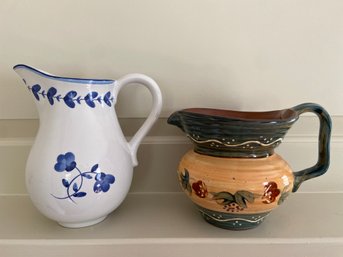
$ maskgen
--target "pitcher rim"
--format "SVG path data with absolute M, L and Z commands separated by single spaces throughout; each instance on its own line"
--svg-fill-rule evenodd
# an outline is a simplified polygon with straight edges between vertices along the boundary
M 295 121 L 297 118 L 296 112 L 290 108 L 286 109 L 267 111 L 244 111 L 230 110 L 211 108 L 198 108 L 187 108 L 179 111 L 182 112 L 196 114 L 206 116 L 218 117 L 222 118 L 238 120 L 244 121 L 259 122 L 263 121 L 278 122 Z
M 59 81 L 75 83 L 84 84 L 112 84 L 116 81 L 115 80 L 109 79 L 89 79 L 83 78 L 71 77 L 57 76 L 43 71 L 25 64 L 18 64 L 14 66 L 13 65 L 13 70 L 19 69 L 22 68 L 27 69 L 35 73 L 44 77 Z

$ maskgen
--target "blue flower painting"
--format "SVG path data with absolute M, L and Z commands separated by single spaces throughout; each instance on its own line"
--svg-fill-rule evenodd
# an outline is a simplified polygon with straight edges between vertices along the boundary
M 61 172 L 65 171 L 69 172 L 75 169 L 76 165 L 75 158 L 74 154 L 70 152 L 65 153 L 67 154 L 60 154 L 57 158 L 57 162 L 54 167 L 57 172 Z
M 99 164 L 93 165 L 90 171 L 81 171 L 77 166 L 75 159 L 75 155 L 71 152 L 66 152 L 68 153 L 58 155 L 56 162 L 54 166 L 55 171 L 60 173 L 62 172 L 75 173 L 75 175 L 67 179 L 65 178 L 62 179 L 62 186 L 66 188 L 66 195 L 61 197 L 51 195 L 57 199 L 70 199 L 74 203 L 76 203 L 74 198 L 81 198 L 86 196 L 88 193 L 82 190 L 84 185 L 85 180 L 94 181 L 93 189 L 94 193 L 105 193 L 109 191 L 111 186 L 115 182 L 115 178 L 113 175 L 104 173 L 99 171 Z
M 110 188 L 110 184 L 113 184 L 115 180 L 114 176 L 110 174 L 106 174 L 102 172 L 100 173 L 98 173 L 95 177 L 96 182 L 95 182 L 93 190 L 94 190 L 94 192 L 98 193 L 102 191 L 103 192 L 107 192 L 109 189 Z

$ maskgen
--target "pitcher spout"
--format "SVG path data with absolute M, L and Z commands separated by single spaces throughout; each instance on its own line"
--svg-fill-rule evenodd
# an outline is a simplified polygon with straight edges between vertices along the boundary
M 275 149 L 282 141 L 287 132 L 298 117 L 294 111 L 290 109 L 280 110 L 268 112 L 244 112 L 227 110 L 204 108 L 190 108 L 176 112 L 169 117 L 168 123 L 177 126 L 183 130 L 187 136 L 195 145 L 194 149 L 197 153 L 222 157 L 264 157 L 272 155 Z
M 170 116 L 167 121 L 168 123 L 168 124 L 177 126 L 178 127 L 183 130 L 184 130 L 182 125 L 181 116 L 179 111 L 177 111 L 170 115 Z
M 82 78 L 68 77 L 56 76 L 36 68 L 23 64 L 18 64 L 13 67 L 14 70 L 23 80 L 25 84 L 29 79 L 34 78 L 40 77 L 40 79 L 48 79 L 63 82 L 65 82 L 83 84 L 113 84 L 115 80 L 109 79 L 88 79 Z
M 27 81 L 30 80 L 34 79 L 34 77 L 38 76 L 39 73 L 43 74 L 45 73 L 27 65 L 22 64 L 18 64 L 13 67 L 13 69 L 23 81 L 25 85 L 26 83 L 27 85 Z M 38 72 L 33 72 L 36 71 Z
M 37 104 L 43 105 L 47 104 L 52 106 L 58 103 L 63 105 L 63 104 L 70 108 L 83 107 L 92 109 L 98 106 L 105 107 L 114 107 L 116 96 L 116 92 L 114 89 L 115 81 L 108 79 L 89 79 L 65 77 L 56 76 L 23 64 L 20 64 L 13 67 L 14 71 L 20 76 L 30 92 L 35 99 Z

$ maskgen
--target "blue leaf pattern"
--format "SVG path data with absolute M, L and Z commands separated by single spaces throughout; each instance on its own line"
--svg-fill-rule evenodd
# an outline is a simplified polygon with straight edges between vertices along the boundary
M 66 179 L 62 179 L 62 183 L 65 187 L 69 187 L 70 184 L 69 183 Z
M 50 104 L 53 105 L 54 103 L 54 96 L 55 96 L 57 92 L 56 88 L 52 87 L 50 88 L 49 89 L 47 93 L 47 97 Z
M 92 167 L 91 172 L 95 172 L 97 170 L 99 165 L 97 164 L 96 164 Z
M 74 108 L 75 107 L 74 98 L 77 94 L 77 92 L 75 91 L 71 91 L 67 93 L 63 99 L 66 105 L 70 107 L 70 108 Z
M 83 174 L 81 175 L 88 179 L 92 179 L 93 177 L 91 175 L 87 174 Z
M 77 104 L 81 105 L 83 100 L 88 107 L 94 108 L 98 105 L 105 106 L 103 103 L 110 107 L 112 106 L 114 99 L 110 91 L 106 92 L 102 97 L 98 92 L 94 91 L 89 92 L 86 96 L 82 97 L 77 92 L 73 90 L 68 92 L 63 97 L 61 94 L 57 94 L 58 92 L 55 87 L 50 87 L 47 91 L 42 89 L 39 84 L 36 84 L 31 87 L 29 85 L 28 88 L 33 94 L 36 100 L 40 101 L 41 97 L 49 101 L 50 105 L 54 105 L 56 99 L 59 103 L 63 98 L 63 102 L 70 108 L 75 108 Z
M 103 99 L 106 104 L 110 107 L 112 106 L 112 103 L 110 103 L 114 100 L 113 99 L 111 95 L 111 92 L 107 92 L 104 96 L 104 99 Z
M 76 182 L 75 184 L 74 182 L 73 187 L 74 192 L 77 192 L 78 191 L 78 187 Z
M 31 89 L 34 96 L 38 101 L 40 100 L 39 95 L 40 94 L 38 94 L 41 88 L 41 86 L 37 84 L 35 84 Z
M 95 108 L 95 104 L 94 102 L 95 98 L 99 95 L 98 94 L 97 92 L 92 92 L 88 94 L 87 94 L 85 98 L 84 99 L 87 105 L 91 107 L 91 108 Z
M 78 198 L 86 196 L 88 194 L 85 192 L 80 192 L 76 193 L 72 196 L 76 197 L 80 197 Z

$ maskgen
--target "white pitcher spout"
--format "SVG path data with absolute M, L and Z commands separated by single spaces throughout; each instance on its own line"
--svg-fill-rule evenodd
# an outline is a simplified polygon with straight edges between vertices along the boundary
M 115 80 L 107 79 L 90 79 L 66 77 L 57 76 L 32 67 L 24 64 L 19 64 L 13 67 L 14 71 L 20 76 L 30 92 L 35 99 L 38 106 L 45 106 L 45 104 L 53 106 L 57 103 L 61 103 L 70 108 L 74 108 L 79 106 L 79 108 L 88 107 L 94 108 L 97 106 L 112 107 L 115 103 L 116 95 L 113 95 L 113 91 Z M 45 110 L 52 110 L 51 107 Z M 38 107 L 39 112 L 41 108 Z
M 13 69 L 23 81 L 26 84 L 28 80 L 30 80 L 35 77 L 38 76 L 39 73 L 44 74 L 44 72 L 40 71 L 39 70 L 34 68 L 27 65 L 22 64 L 18 64 L 13 67 Z M 33 72 L 36 71 L 38 72 Z
M 13 67 L 14 70 L 24 81 L 25 82 L 30 78 L 40 77 L 42 79 L 49 79 L 57 81 L 73 83 L 84 84 L 113 84 L 115 80 L 109 79 L 89 79 L 85 78 L 67 77 L 57 76 L 41 70 L 24 64 L 18 64 Z

